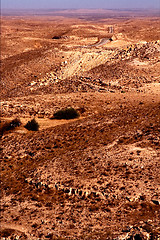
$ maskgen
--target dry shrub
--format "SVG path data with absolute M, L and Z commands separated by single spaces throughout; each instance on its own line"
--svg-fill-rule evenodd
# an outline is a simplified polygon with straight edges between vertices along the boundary
M 58 36 L 53 36 L 52 39 L 61 39 L 63 37 L 56 35 Z
M 64 119 L 68 120 L 69 119 L 73 119 L 79 117 L 79 115 L 77 111 L 78 110 L 73 109 L 75 108 L 70 107 L 70 108 L 63 109 L 56 112 L 51 119 Z
M 38 131 L 39 127 L 39 126 L 38 122 L 34 119 L 30 120 L 32 121 L 28 121 L 28 122 L 24 127 L 28 130 L 34 131 Z
M 0 237 L 8 237 L 15 232 L 13 229 L 4 229 L 0 231 Z
M 0 130 L 0 136 L 2 136 L 5 132 L 15 129 L 15 128 L 20 126 L 21 124 L 21 123 L 20 119 L 16 118 L 11 121 L 7 121 L 3 123 L 1 123 Z

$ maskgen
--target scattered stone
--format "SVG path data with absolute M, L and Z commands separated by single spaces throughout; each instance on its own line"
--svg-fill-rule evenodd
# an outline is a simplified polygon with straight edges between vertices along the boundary
M 160 201 L 156 200 L 153 199 L 152 202 L 156 205 L 160 205 Z

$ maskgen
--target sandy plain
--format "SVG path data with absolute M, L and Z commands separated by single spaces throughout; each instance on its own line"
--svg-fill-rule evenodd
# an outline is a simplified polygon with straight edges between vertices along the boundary
M 34 15 L 31 13 L 7 14 L 2 17 L 1 22 L 1 124 L 16 117 L 21 119 L 22 125 L 11 131 L 4 133 L 1 139 L 1 187 L 2 191 L 1 200 L 1 239 L 87 239 L 160 239 L 160 233 L 160 93 L 160 20 L 154 12 L 150 14 L 137 12 L 97 10 L 89 11 L 85 10 L 69 11 L 65 10 Z M 79 118 L 72 120 L 50 120 L 54 112 L 65 107 L 74 107 L 80 114 Z M 33 132 L 25 129 L 24 125 L 34 117 L 40 126 L 39 131 Z M 113 29 L 112 34 L 109 27 Z

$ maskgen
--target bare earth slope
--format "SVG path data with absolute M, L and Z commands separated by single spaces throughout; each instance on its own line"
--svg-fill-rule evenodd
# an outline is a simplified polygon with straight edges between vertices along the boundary
M 1 228 L 0 233 L 1 239 L 27 239 L 32 240 L 43 239 L 118 239 L 160 239 L 160 233 L 160 122 L 160 33 L 158 17 L 133 17 L 131 13 L 117 13 L 117 17 L 111 17 L 113 13 L 103 11 L 99 15 L 92 13 L 93 19 L 84 10 L 83 17 L 76 18 L 72 12 L 58 12 L 58 16 L 47 15 L 34 17 L 30 16 L 2 16 L 1 89 L 1 120 L 0 124 L 1 130 L 5 122 L 18 117 L 22 122 L 21 126 L 1 134 L 1 187 L 2 191 L 1 200 Z M 79 112 L 80 117 L 72 120 L 59 120 L 51 119 L 55 111 L 71 106 Z M 28 131 L 24 126 L 32 117 L 36 119 L 40 127 L 38 131 Z M 113 33 L 109 32 L 112 26 Z

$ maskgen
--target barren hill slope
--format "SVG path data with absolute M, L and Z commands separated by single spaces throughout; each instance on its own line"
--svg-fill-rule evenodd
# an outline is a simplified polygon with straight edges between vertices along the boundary
M 2 27 L 1 94 L 1 120 L 0 124 L 1 140 L 1 178 L 2 182 L 1 211 L 1 239 L 27 239 L 31 240 L 44 239 L 132 239 L 160 239 L 160 180 L 159 176 L 160 162 L 160 69 L 159 56 L 160 46 L 159 37 L 158 18 L 145 18 L 140 20 L 136 18 L 122 19 L 116 18 L 93 21 L 49 16 L 33 18 L 26 17 L 2 17 Z M 78 118 L 67 120 L 52 119 L 57 110 L 64 109 L 72 106 L 79 114 Z M 39 125 L 39 131 L 30 131 L 25 128 L 26 123 L 34 118 Z M 5 124 L 16 118 L 20 118 L 21 124 L 5 132 Z M 109 26 L 114 26 L 114 33 L 110 37 Z M 104 43 L 97 46 L 97 42 Z

